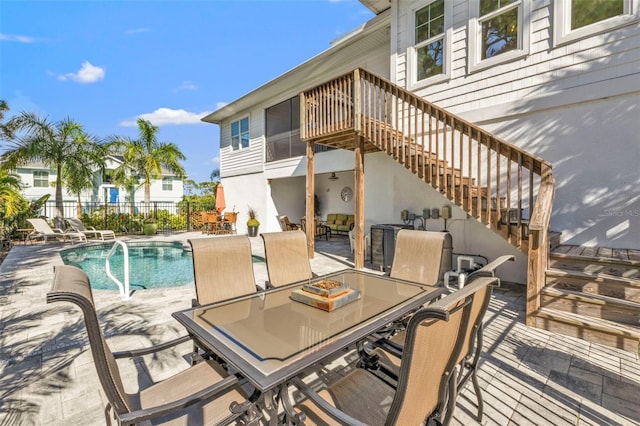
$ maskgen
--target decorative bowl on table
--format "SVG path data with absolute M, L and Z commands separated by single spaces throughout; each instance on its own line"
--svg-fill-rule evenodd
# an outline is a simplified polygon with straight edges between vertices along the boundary
M 349 287 L 347 284 L 325 279 L 325 280 L 318 281 L 313 283 L 308 283 L 303 285 L 303 290 L 320 296 L 330 298 L 335 297 L 348 291 Z

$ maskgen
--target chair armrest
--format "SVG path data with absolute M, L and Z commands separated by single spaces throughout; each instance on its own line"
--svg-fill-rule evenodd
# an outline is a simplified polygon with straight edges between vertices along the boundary
M 503 255 L 479 269 L 472 272 L 467 276 L 467 281 L 472 278 L 481 277 L 495 277 L 495 270 L 504 263 L 508 261 L 515 261 L 515 256 L 511 255 Z M 497 286 L 500 286 L 499 281 Z
M 298 377 L 291 378 L 291 383 L 323 411 L 328 415 L 342 424 L 346 424 L 354 426 L 366 426 L 366 424 L 350 416 L 332 405 L 323 398 L 316 392 L 308 386 Z
M 154 407 L 142 410 L 138 410 L 119 415 L 120 424 L 136 424 L 142 421 L 162 416 L 176 412 L 197 403 L 208 402 L 230 388 L 238 384 L 239 380 L 236 376 L 230 375 L 215 384 L 184 398 Z M 233 415 L 240 418 L 240 413 Z
M 115 359 L 123 358 L 128 358 L 141 356 L 153 353 L 170 348 L 177 345 L 191 340 L 190 336 L 181 336 L 181 337 L 156 345 L 146 348 L 139 349 L 135 350 L 129 350 L 116 352 L 112 352 Z

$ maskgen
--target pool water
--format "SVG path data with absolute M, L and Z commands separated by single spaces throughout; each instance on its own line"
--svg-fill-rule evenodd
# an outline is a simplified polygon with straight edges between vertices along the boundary
M 182 243 L 176 242 L 150 242 L 127 242 L 127 247 L 129 252 L 130 290 L 171 287 L 185 285 L 194 281 L 192 257 L 191 252 L 184 249 Z M 87 274 L 94 289 L 109 289 L 118 290 L 118 286 L 106 275 L 106 258 L 113 245 L 113 241 L 106 244 L 94 244 L 66 249 L 61 252 L 62 259 L 65 264 L 79 267 Z M 124 259 L 122 247 L 118 246 L 115 253 L 110 259 L 111 273 L 124 284 Z
M 130 283 L 130 290 L 173 287 L 185 285 L 194 282 L 192 255 L 190 247 L 186 250 L 181 242 L 129 241 L 126 243 L 129 253 Z M 108 289 L 118 290 L 119 288 L 106 274 L 106 258 L 114 243 L 106 242 L 78 246 L 61 251 L 61 256 L 64 264 L 76 266 L 82 269 L 88 275 L 92 289 Z M 117 250 L 110 260 L 111 273 L 124 284 L 124 259 L 122 247 L 118 246 Z M 253 255 L 252 259 L 253 263 L 264 262 L 264 258 Z

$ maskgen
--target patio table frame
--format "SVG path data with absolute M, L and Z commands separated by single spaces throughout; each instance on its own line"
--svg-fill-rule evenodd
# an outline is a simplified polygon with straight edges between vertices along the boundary
M 399 318 L 442 295 L 446 290 L 442 287 L 424 285 L 354 269 L 347 269 L 314 278 L 309 282 L 325 280 L 341 281 L 362 292 L 358 300 L 331 312 L 327 312 L 290 299 L 291 291 L 301 288 L 307 281 L 299 282 L 265 291 L 174 313 L 174 317 L 202 347 L 209 349 L 221 358 L 235 371 L 244 377 L 259 391 L 272 422 L 276 419 L 280 393 L 285 392 L 288 380 L 339 351 L 358 342 Z M 271 345 L 261 345 L 259 341 L 270 337 L 256 332 L 252 342 L 248 325 L 254 323 L 241 323 L 261 317 L 258 310 L 262 309 L 262 316 L 271 308 L 282 311 L 272 311 L 275 316 L 271 333 L 283 333 L 288 326 L 296 327 L 295 316 L 307 321 L 323 319 L 331 334 L 314 342 L 297 343 L 303 347 L 283 358 L 263 352 L 284 350 L 282 344 L 290 335 L 274 335 Z M 231 319 L 234 309 L 248 315 L 237 320 Z M 266 308 L 270 301 L 274 302 L 272 307 Z M 290 336 L 293 340 L 300 337 Z M 364 313 L 364 317 L 357 316 Z

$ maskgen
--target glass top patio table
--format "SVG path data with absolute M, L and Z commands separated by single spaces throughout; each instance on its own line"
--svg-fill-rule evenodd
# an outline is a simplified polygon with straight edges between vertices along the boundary
M 234 299 L 177 312 L 172 315 L 203 345 L 217 354 L 261 391 L 267 391 L 341 349 L 356 342 L 423 304 L 436 298 L 446 290 L 440 287 L 426 286 L 358 270 L 349 269 L 314 278 L 310 282 L 328 279 L 342 283 L 360 291 L 360 298 L 330 312 L 290 299 L 291 292 L 302 287 L 304 283 L 300 282 Z

